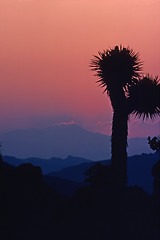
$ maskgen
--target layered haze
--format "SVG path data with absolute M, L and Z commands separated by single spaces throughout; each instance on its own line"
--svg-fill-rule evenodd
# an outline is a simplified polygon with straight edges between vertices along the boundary
M 131 1 L 124 0 L 120 1 L 116 0 L 112 1 L 94 1 L 88 0 L 82 1 L 60 0 L 62 1 L 40 0 L 0 0 L 0 31 L 1 35 L 0 42 L 0 79 L 1 83 L 0 106 L 1 115 L 0 128 L 0 132 L 18 129 L 37 128 L 45 128 L 63 122 L 68 122 L 72 121 L 88 130 L 110 135 L 111 133 L 111 124 L 112 112 L 108 97 L 103 92 L 96 84 L 96 80 L 89 68 L 89 64 L 92 57 L 98 51 L 119 44 L 132 47 L 136 52 L 140 52 L 140 56 L 144 64 L 144 73 L 151 73 L 153 76 L 160 75 L 159 65 L 160 61 L 160 48 L 159 44 L 160 38 L 160 1 L 155 0 Z M 135 120 L 131 118 L 129 129 L 129 137 L 145 137 L 159 134 L 159 121 L 153 122 L 149 121 L 142 126 L 142 121 Z

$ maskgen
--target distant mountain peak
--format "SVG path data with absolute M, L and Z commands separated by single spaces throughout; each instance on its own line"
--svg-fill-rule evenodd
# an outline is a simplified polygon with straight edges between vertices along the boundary
M 73 120 L 66 122 L 60 122 L 60 123 L 53 125 L 56 126 L 65 126 L 76 125 L 75 121 Z
M 67 123 L 61 123 L 60 125 L 52 126 L 47 128 L 39 129 L 18 130 L 13 132 L 9 132 L 0 136 L 0 140 L 2 144 L 3 150 L 3 154 L 13 156 L 20 158 L 39 157 L 37 158 L 49 159 L 53 157 L 61 158 L 65 159 L 71 156 L 71 157 L 76 156 L 80 158 L 90 159 L 92 160 L 109 159 L 111 155 L 111 138 L 110 136 L 92 132 L 86 130 L 81 127 L 73 122 Z M 128 154 L 129 156 L 137 154 L 141 154 L 142 152 L 147 153 L 152 152 L 148 145 L 146 138 L 135 138 L 128 140 Z

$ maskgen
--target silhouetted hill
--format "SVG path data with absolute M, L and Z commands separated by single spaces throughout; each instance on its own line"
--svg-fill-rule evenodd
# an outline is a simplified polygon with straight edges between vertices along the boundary
M 87 169 L 88 169 L 96 163 L 94 162 L 90 162 L 92 163 L 83 163 L 79 165 L 75 166 L 70 166 L 72 167 L 65 168 L 59 171 L 50 173 L 47 175 L 52 176 L 54 176 L 65 179 L 68 179 L 72 181 L 79 182 L 84 182 L 85 176 L 84 174 Z M 101 162 L 103 164 L 110 164 L 110 161 L 108 160 L 104 161 L 98 161 Z
M 45 129 L 37 129 L 19 130 L 6 133 L 0 135 L 0 139 L 3 147 L 3 151 L 4 155 L 14 156 L 20 158 L 36 157 L 41 158 L 50 158 L 53 156 L 60 158 L 65 158 L 70 155 L 87 158 L 92 160 L 109 159 L 110 157 L 110 136 L 100 134 L 87 131 L 76 125 L 63 125 L 59 126 L 50 127 Z M 143 138 L 134 138 L 128 140 L 128 153 L 130 156 L 132 155 L 144 153 L 150 153 L 151 151 L 147 143 L 147 139 Z
M 156 154 L 146 154 L 131 156 L 133 157 L 128 157 L 128 185 L 131 186 L 137 185 L 141 187 L 146 191 L 150 193 L 152 192 L 153 186 L 152 188 L 153 183 L 153 179 L 152 174 L 151 175 L 153 165 L 159 160 L 160 156 L 158 153 L 154 153 Z M 82 164 L 63 169 L 57 172 L 55 172 L 48 174 L 51 176 L 55 176 L 61 178 L 66 179 L 77 182 L 83 182 L 85 178 L 84 172 L 94 164 L 95 163 L 82 163 Z M 99 161 L 103 164 L 110 164 L 110 161 L 106 160 L 108 161 Z
M 35 166 L 40 166 L 42 170 L 43 174 L 49 174 L 44 176 L 44 180 L 47 184 L 56 189 L 61 193 L 65 194 L 72 195 L 75 190 L 79 188 L 84 181 L 85 177 L 84 173 L 85 173 L 87 169 L 91 167 L 95 162 L 86 159 L 69 156 L 66 159 L 54 158 L 47 160 L 35 158 L 22 159 L 18 159 L 14 157 L 4 156 L 3 159 L 4 160 L 3 165 L 10 164 L 6 166 L 8 166 L 12 169 L 12 165 L 17 166 L 24 163 L 31 163 Z M 141 187 L 146 191 L 150 193 L 152 192 L 153 177 L 151 173 L 153 165 L 160 159 L 159 152 L 154 154 L 148 154 L 136 155 L 128 158 L 128 182 L 129 186 L 137 185 Z M 104 164 L 110 164 L 110 160 L 105 160 L 103 161 L 98 161 Z
M 5 168 L 9 170 L 13 170 L 15 166 L 3 161 L 2 163 L 2 167 L 5 169 Z
M 0 169 L 0 210 L 1 214 L 0 221 L 1 228 L 0 235 L 0 239 L 9 240 L 36 240 L 53 239 L 62 240 L 66 238 L 71 240 L 75 239 L 80 240 L 86 240 L 90 239 L 94 240 L 117 239 L 129 240 L 132 236 L 137 240 L 146 239 L 159 240 L 159 202 L 154 197 L 150 196 L 139 187 L 133 187 L 127 188 L 125 193 L 118 197 L 110 192 L 102 192 L 97 189 L 87 186 L 82 187 L 72 196 L 74 189 L 78 184 L 48 176 L 42 176 L 41 169 L 30 164 L 23 164 L 18 167 L 13 167 L 8 164 L 2 162 Z M 62 190 L 63 191 L 69 190 L 70 198 L 60 194 L 53 188 L 52 183 Z M 49 186 L 43 182 L 49 182 Z
M 51 187 L 56 190 L 61 194 L 67 196 L 73 196 L 73 195 L 76 191 L 77 190 L 85 185 L 83 183 L 79 183 L 65 179 L 56 177 L 54 176 L 49 176 L 45 175 L 44 177 L 43 175 L 43 182 L 50 186 Z
M 66 158 L 65 159 L 57 158 L 46 159 L 34 158 L 20 159 L 15 157 L 7 156 L 3 156 L 3 161 L 9 164 L 17 167 L 18 166 L 24 163 L 31 163 L 35 166 L 40 166 L 43 174 L 46 174 L 53 171 L 57 171 L 63 169 L 63 168 L 73 166 L 78 165 L 85 162 L 88 163 L 93 162 L 90 160 L 84 159 L 84 158 L 69 156 Z
M 47 184 L 49 186 L 53 189 L 54 189 L 59 193 L 66 196 L 73 196 L 74 193 L 80 188 L 84 186 L 84 183 L 79 183 L 65 179 L 56 177 L 54 176 L 43 175 L 42 178 L 43 183 Z M 18 160 L 17 162 L 15 157 L 15 162 L 13 163 L 18 163 L 17 166 L 18 167 L 12 165 L 8 163 L 3 161 L 2 164 L 3 171 L 5 171 L 5 177 L 7 180 L 8 181 L 13 174 L 13 171 L 16 171 L 16 169 L 20 169 L 21 167 L 21 166 L 25 165 L 25 167 L 27 167 L 31 165 L 31 163 L 21 163 L 23 164 L 19 165 L 19 161 Z M 20 178 L 24 177 L 24 173 L 22 171 L 22 175 Z M 33 164 L 32 168 L 36 169 L 36 168 Z M 35 178 L 37 178 L 36 174 L 35 173 Z

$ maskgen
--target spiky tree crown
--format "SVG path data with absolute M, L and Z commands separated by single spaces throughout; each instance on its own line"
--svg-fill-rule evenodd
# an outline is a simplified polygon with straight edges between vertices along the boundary
M 96 76 L 98 76 L 100 80 L 96 81 L 100 84 L 100 86 L 104 87 L 107 92 L 109 93 L 115 89 L 120 88 L 125 88 L 135 82 L 137 77 L 139 77 L 142 65 L 139 59 L 139 54 L 134 52 L 132 49 L 126 48 L 125 48 L 121 46 L 119 47 L 117 46 L 113 49 L 106 50 L 98 53 L 98 56 L 94 56 L 94 58 L 91 63 L 90 68 L 91 66 L 92 70 L 96 71 Z
M 156 115 L 160 115 L 160 86 L 158 77 L 152 78 L 152 77 L 148 75 L 146 76 L 145 76 L 141 79 L 134 85 L 130 86 L 128 90 L 128 99 L 130 103 L 132 113 L 139 117 L 143 116 L 143 119 L 151 117 L 149 118 L 153 119 Z

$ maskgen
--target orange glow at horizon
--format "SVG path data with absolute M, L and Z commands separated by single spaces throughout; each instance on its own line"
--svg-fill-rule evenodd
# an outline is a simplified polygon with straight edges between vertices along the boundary
M 1 87 L 0 106 L 2 118 L 1 121 L 1 128 L 11 125 L 11 116 L 15 115 L 21 117 L 22 115 L 31 117 L 35 116 L 60 115 L 64 113 L 89 119 L 101 117 L 104 111 L 108 118 L 112 112 L 108 97 L 102 94 L 103 90 L 98 87 L 96 83 L 96 78 L 90 70 L 89 65 L 92 56 L 100 50 L 121 44 L 133 48 L 136 52 L 140 52 L 140 57 L 144 64 L 144 73 L 149 73 L 153 75 L 160 75 L 160 48 L 159 44 L 160 40 L 160 1 L 156 0 L 132 0 L 128 2 L 127 0 L 120 1 L 116 0 L 101 1 L 81 0 L 74 1 L 68 0 L 55 1 L 45 0 L 0 0 L 0 46 L 1 50 L 0 59 L 0 75 Z

